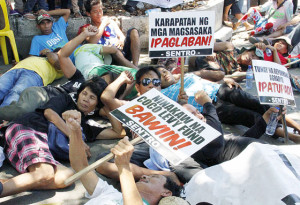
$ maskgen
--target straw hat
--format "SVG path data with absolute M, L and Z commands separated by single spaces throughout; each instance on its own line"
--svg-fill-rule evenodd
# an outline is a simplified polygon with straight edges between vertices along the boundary
M 158 205 L 190 205 L 187 201 L 179 197 L 173 196 L 168 196 L 170 197 L 165 197 L 160 200 Z

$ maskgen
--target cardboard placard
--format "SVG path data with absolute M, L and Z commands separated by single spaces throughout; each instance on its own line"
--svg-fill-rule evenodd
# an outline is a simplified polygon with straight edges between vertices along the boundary
M 151 90 L 139 97 L 111 112 L 111 114 L 128 127 L 134 132 L 141 136 L 145 142 L 146 142 L 154 149 L 173 164 L 178 166 L 178 164 L 203 147 L 221 134 L 219 132 L 203 122 L 187 111 L 180 105 L 167 97 L 155 89 L 151 89 Z
M 264 61 L 260 60 L 253 60 L 252 62 L 253 66 L 253 70 L 255 78 L 257 90 L 261 104 L 265 104 L 282 105 L 296 106 L 292 88 L 287 68 L 283 66 L 273 62 Z
M 157 12 L 149 14 L 149 58 L 168 58 L 175 57 L 198 56 L 204 56 L 211 55 L 213 51 L 214 41 L 215 11 L 182 11 L 178 12 Z

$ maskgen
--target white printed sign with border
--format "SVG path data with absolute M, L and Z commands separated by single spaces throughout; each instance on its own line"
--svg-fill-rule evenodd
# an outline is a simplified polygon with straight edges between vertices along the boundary
M 145 142 L 146 142 L 154 149 L 173 164 L 177 165 L 202 148 L 217 137 L 221 135 L 221 133 L 197 118 L 189 112 L 185 110 L 182 106 L 165 96 L 160 92 L 155 89 L 151 89 L 150 91 L 120 107 L 110 113 L 134 132 L 142 137 Z
M 212 55 L 214 44 L 214 35 L 215 15 L 214 11 L 181 11 L 177 12 L 157 12 L 149 14 L 149 58 L 168 58 L 175 57 L 198 56 L 203 56 Z
M 255 78 L 257 90 L 261 104 L 265 104 L 282 105 L 296 106 L 292 88 L 287 68 L 277 63 L 259 60 L 253 60 L 252 62 Z

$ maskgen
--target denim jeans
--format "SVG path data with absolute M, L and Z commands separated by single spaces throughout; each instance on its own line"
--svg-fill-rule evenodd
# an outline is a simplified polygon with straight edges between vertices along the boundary
M 299 38 L 300 34 L 300 24 L 298 24 L 288 36 L 291 40 L 291 43 L 294 48 L 300 41 L 300 36 Z
M 42 79 L 36 72 L 22 68 L 18 69 L 14 69 L 7 72 L 0 77 L 0 107 L 8 105 L 12 102 L 14 101 L 18 101 L 20 93 L 25 89 L 32 86 L 43 86 L 43 81 Z
M 38 4 L 39 11 L 41 9 L 48 10 L 48 6 L 46 0 L 27 0 L 25 4 L 24 12 L 25 13 L 23 14 L 32 12 L 34 7 L 37 2 Z

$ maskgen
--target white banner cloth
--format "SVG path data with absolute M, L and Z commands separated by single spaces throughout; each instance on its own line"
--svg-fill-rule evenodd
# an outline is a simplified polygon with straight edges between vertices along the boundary
M 207 202 L 216 205 L 283 205 L 287 204 L 289 205 L 300 204 L 300 145 L 279 146 L 255 143 L 251 143 L 239 156 L 231 160 L 216 166 L 211 167 L 197 173 L 185 187 L 187 200 L 193 205 L 202 202 Z

